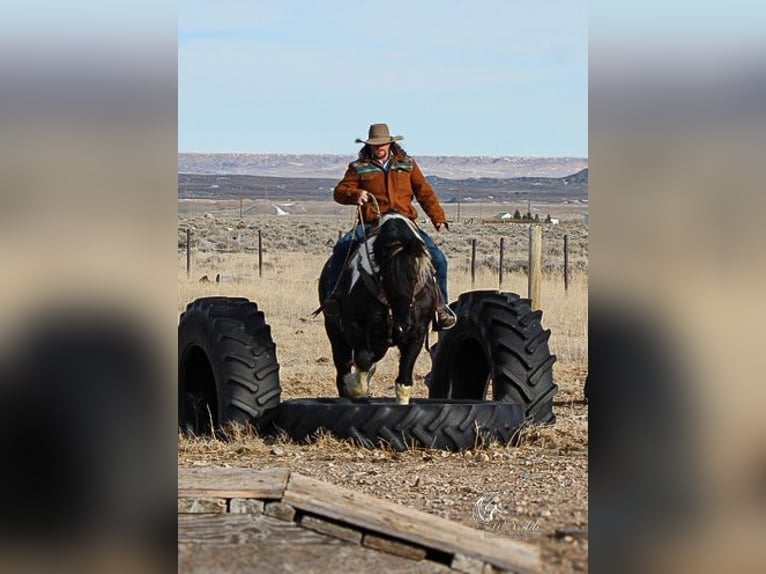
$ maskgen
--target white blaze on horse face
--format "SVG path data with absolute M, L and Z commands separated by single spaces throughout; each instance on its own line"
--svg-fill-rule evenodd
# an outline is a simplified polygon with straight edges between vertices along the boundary
M 399 384 L 395 384 L 395 388 L 397 404 L 406 405 L 410 404 L 410 399 L 412 391 L 412 386 L 407 386 Z

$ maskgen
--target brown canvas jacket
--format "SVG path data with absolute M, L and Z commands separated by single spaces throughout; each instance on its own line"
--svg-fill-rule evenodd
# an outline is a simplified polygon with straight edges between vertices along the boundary
M 340 204 L 352 205 L 356 203 L 361 190 L 365 190 L 376 198 L 382 214 L 394 210 L 414 221 L 418 219 L 418 213 L 412 203 L 414 197 L 422 207 L 434 225 L 447 222 L 445 213 L 439 203 L 435 193 L 416 163 L 410 156 L 399 154 L 390 159 L 390 167 L 387 174 L 379 165 L 371 161 L 359 160 L 350 163 L 343 178 L 334 191 L 334 200 Z M 374 223 L 377 219 L 377 213 L 372 202 L 367 202 L 362 208 L 364 221 Z

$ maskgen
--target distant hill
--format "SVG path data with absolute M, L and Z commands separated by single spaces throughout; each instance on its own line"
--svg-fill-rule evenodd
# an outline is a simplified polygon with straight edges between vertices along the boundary
M 518 201 L 522 198 L 537 201 L 562 202 L 566 200 L 586 200 L 588 191 L 587 173 L 586 169 L 569 175 L 555 178 L 544 177 L 492 178 L 487 177 L 460 179 L 451 179 L 434 176 L 426 176 L 442 202 L 501 201 Z M 266 199 L 286 201 L 297 200 L 331 200 L 332 190 L 340 178 L 279 177 L 223 174 L 178 173 L 178 197 L 182 199 L 198 198 L 207 199 L 229 199 L 233 198 Z
M 318 154 L 256 154 L 234 153 L 178 153 L 178 172 L 184 174 L 237 175 L 265 176 L 287 178 L 327 178 L 337 180 L 341 178 L 349 162 L 355 159 L 356 155 Z M 569 176 L 588 167 L 587 158 L 565 158 L 461 156 L 422 156 L 413 154 L 425 175 L 447 179 L 492 178 L 502 179 L 523 177 L 558 178 Z
M 581 184 L 588 185 L 588 167 L 582 170 L 563 179 L 570 184 Z

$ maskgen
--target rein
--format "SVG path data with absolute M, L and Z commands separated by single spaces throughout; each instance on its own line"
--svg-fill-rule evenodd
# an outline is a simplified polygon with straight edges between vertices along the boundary
M 365 243 L 367 239 L 366 231 L 364 227 L 364 221 L 363 216 L 362 205 L 357 205 L 357 218 L 358 222 L 362 227 L 362 232 Z M 379 221 L 382 215 L 380 211 L 379 205 L 377 200 L 374 195 L 368 192 L 368 196 L 372 201 L 373 205 L 376 212 L 378 221 Z

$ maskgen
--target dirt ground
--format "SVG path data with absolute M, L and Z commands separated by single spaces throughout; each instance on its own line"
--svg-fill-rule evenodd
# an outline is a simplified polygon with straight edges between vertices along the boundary
M 324 436 L 308 446 L 279 439 L 264 439 L 244 433 L 234 433 L 228 441 L 178 438 L 178 466 L 208 466 L 258 468 L 283 467 L 335 484 L 367 493 L 474 527 L 473 509 L 480 497 L 497 492 L 501 519 L 493 523 L 497 533 L 540 545 L 546 573 L 587 572 L 588 537 L 588 467 L 587 406 L 581 402 L 585 370 L 559 370 L 554 373 L 560 388 L 555 405 L 557 421 L 554 426 L 528 429 L 518 447 L 499 446 L 457 453 L 441 451 L 411 450 L 401 453 L 385 450 L 368 450 Z
M 559 357 L 554 367 L 554 380 L 560 387 L 553 406 L 558 421 L 552 426 L 525 429 L 519 447 L 496 446 L 457 453 L 438 451 L 412 450 L 401 453 L 383 449 L 369 450 L 325 436 L 310 444 L 294 444 L 283 439 L 264 438 L 237 431 L 226 440 L 178 437 L 178 465 L 259 468 L 281 467 L 434 514 L 471 527 L 480 527 L 474 520 L 473 509 L 481 497 L 493 497 L 501 513 L 492 524 L 496 533 L 540 545 L 546 573 L 587 572 L 588 540 L 588 407 L 582 400 L 582 389 L 587 371 L 587 277 L 581 273 L 564 296 L 559 276 L 544 278 L 544 327 L 552 329 L 551 351 Z M 186 278 L 184 254 L 179 250 L 179 312 L 194 298 L 210 295 L 245 296 L 258 303 L 270 323 L 277 346 L 283 399 L 334 395 L 334 373 L 321 320 L 309 318 L 315 306 L 315 281 L 325 255 L 307 255 L 303 243 L 307 236 L 338 233 L 326 220 L 305 218 L 279 230 L 284 252 L 267 256 L 264 277 L 253 276 L 257 253 L 196 253 L 193 276 Z M 387 359 L 379 368 L 372 395 L 392 397 L 395 361 Z M 236 218 L 223 215 L 204 228 L 195 217 L 198 239 L 213 238 L 218 229 L 237 229 Z M 450 291 L 455 294 L 471 288 L 469 275 L 458 264 L 450 267 Z M 422 377 L 431 369 L 427 359 L 419 358 L 415 374 L 415 397 L 427 396 Z M 213 278 L 217 272 L 233 275 L 232 283 L 199 283 L 198 277 L 207 272 Z M 457 244 L 475 235 L 476 229 L 457 226 L 450 239 Z M 508 277 L 509 290 L 524 293 L 526 278 L 515 272 Z M 570 222 L 568 233 L 581 235 L 587 262 L 587 228 Z M 488 268 L 486 276 L 478 276 L 476 288 L 496 286 L 496 277 Z M 444 247 L 454 261 L 454 251 L 448 242 Z

